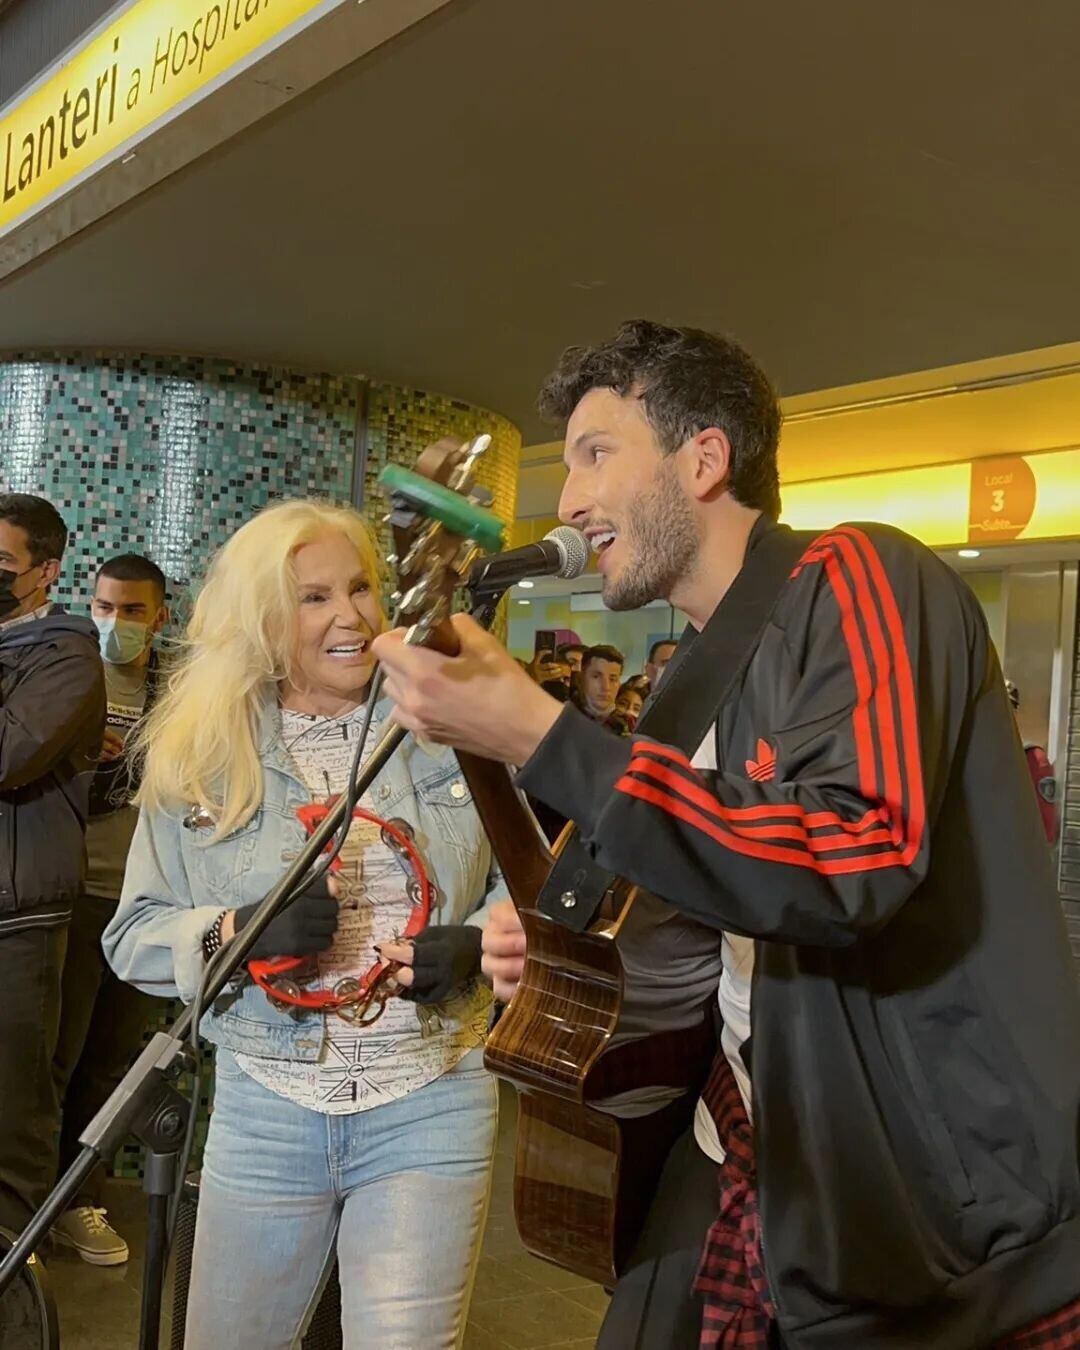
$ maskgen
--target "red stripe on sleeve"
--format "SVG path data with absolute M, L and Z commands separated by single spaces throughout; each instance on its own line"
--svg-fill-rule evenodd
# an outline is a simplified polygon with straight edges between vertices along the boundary
M 852 715 L 860 793 L 866 800 L 875 800 L 877 795 L 876 771 L 870 717 L 870 706 L 874 691 L 874 682 L 866 655 L 850 589 L 834 554 L 825 554 L 823 561 L 828 579 L 840 610 L 841 626 L 849 656 L 856 690 L 856 700 Z
M 800 804 L 779 802 L 743 808 L 724 807 L 706 787 L 686 756 L 673 748 L 635 739 L 632 761 L 615 789 L 649 802 L 702 829 L 727 847 L 755 856 L 831 872 L 909 864 L 918 853 L 926 825 L 915 689 L 899 608 L 881 560 L 866 534 L 851 527 L 843 527 L 812 544 L 799 567 L 820 561 L 838 606 L 857 695 L 852 715 L 860 793 L 875 804 L 856 822 L 829 811 L 806 812 Z M 875 732 L 885 781 L 879 790 L 874 746 Z M 851 857 L 824 859 L 822 853 L 850 851 Z M 767 840 L 790 842 L 791 847 L 770 847 Z M 898 736 L 893 700 L 895 693 L 900 725 Z M 868 657 L 863 627 L 873 656 L 873 666 Z M 894 848 L 881 850 L 879 845 L 892 842 Z
M 925 797 L 922 773 L 915 683 L 898 605 L 879 555 L 864 532 L 845 525 L 839 532 L 855 540 L 865 559 L 876 587 L 892 642 L 901 725 L 901 744 L 907 776 L 907 791 L 909 800 L 907 845 L 905 852 L 909 861 L 916 856 L 920 848 L 926 821 Z
M 877 676 L 873 681 L 873 709 L 883 768 L 884 781 L 883 792 L 866 794 L 871 799 L 880 798 L 884 800 L 896 832 L 896 843 L 900 845 L 905 835 L 905 819 L 900 758 L 892 698 L 896 673 L 891 652 L 886 641 L 874 595 L 858 552 L 850 540 L 836 535 L 836 545 L 845 558 L 854 583 L 859 612 L 866 627 Z
M 724 843 L 726 834 L 744 839 L 781 840 L 793 842 L 812 854 L 845 850 L 867 850 L 873 846 L 893 843 L 891 832 L 883 827 L 856 835 L 844 833 L 821 836 L 809 834 L 805 824 L 806 812 L 802 820 L 783 825 L 764 825 L 750 826 L 737 819 L 741 813 L 721 807 L 715 798 L 701 782 L 694 783 L 652 759 L 641 759 L 631 762 L 627 774 L 617 784 L 618 791 L 628 791 L 630 782 L 640 784 L 640 780 L 628 776 L 637 773 L 664 787 L 667 804 L 682 799 L 700 814 L 714 817 L 722 834 L 713 835 Z M 781 861 L 793 861 L 789 850 L 783 850 Z M 893 849 L 890 853 L 894 862 L 901 862 L 900 854 Z M 876 850 L 871 856 L 882 856 Z M 801 812 L 797 804 L 794 809 Z
M 885 806 L 871 807 L 857 820 L 851 821 L 829 811 L 806 812 L 799 804 L 780 802 L 742 808 L 726 808 L 713 798 L 715 811 L 723 817 L 742 821 L 757 820 L 775 820 L 791 817 L 800 820 L 806 829 L 832 828 L 855 834 L 890 821 Z M 702 782 L 701 777 L 688 758 L 675 748 L 639 739 L 634 744 L 634 757 L 628 767 L 628 772 L 638 768 L 638 759 L 653 757 L 669 761 L 680 769 L 687 780 L 700 786 Z
M 658 788 L 634 779 L 623 779 L 618 790 L 657 806 L 670 815 L 685 821 L 734 852 L 764 860 L 784 863 L 809 869 L 825 875 L 849 874 L 895 866 L 900 859 L 894 850 L 865 856 L 835 859 L 821 858 L 796 850 L 747 839 L 735 835 L 679 798 L 673 797 Z

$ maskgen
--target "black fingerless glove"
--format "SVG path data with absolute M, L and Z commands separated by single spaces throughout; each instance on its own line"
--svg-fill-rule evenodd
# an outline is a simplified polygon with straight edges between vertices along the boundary
M 482 932 L 479 928 L 469 925 L 426 927 L 413 941 L 414 958 L 413 963 L 414 981 L 411 987 L 400 990 L 402 998 L 425 1004 L 438 1004 L 460 990 L 480 972 Z
M 266 958 L 287 956 L 306 956 L 329 949 L 338 926 L 339 904 L 330 894 L 325 873 L 291 903 L 285 911 L 277 915 L 258 938 L 248 956 L 255 958 Z M 259 907 L 253 904 L 237 909 L 235 913 L 235 931 L 239 933 Z

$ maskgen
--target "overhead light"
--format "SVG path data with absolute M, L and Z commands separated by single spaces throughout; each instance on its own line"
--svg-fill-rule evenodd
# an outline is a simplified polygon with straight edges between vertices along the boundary
M 534 587 L 535 583 L 532 579 L 522 579 L 518 584 L 519 588 L 524 589 L 529 589 Z
M 531 605 L 531 601 L 527 599 L 520 599 L 516 602 L 520 605 L 524 605 L 526 606 Z
M 981 557 L 981 551 L 977 549 L 966 548 L 958 550 L 958 557 L 966 559 L 975 559 Z

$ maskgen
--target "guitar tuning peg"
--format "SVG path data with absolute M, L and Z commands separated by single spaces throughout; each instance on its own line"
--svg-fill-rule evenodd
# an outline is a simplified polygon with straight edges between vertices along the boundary
M 399 560 L 397 553 L 391 553 L 387 555 L 385 560 L 388 566 L 395 567 Z
M 396 605 L 402 600 L 402 593 L 396 589 L 391 595 L 390 599 L 392 604 Z
M 381 523 L 385 525 L 390 524 L 393 518 L 393 512 L 388 512 L 381 517 Z

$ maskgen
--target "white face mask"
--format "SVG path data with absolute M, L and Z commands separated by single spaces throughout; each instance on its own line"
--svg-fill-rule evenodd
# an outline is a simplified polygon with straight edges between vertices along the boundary
M 125 665 L 133 663 L 143 654 L 152 637 L 149 626 L 142 622 L 111 618 L 94 620 L 99 632 L 99 644 L 102 657 L 108 664 Z

